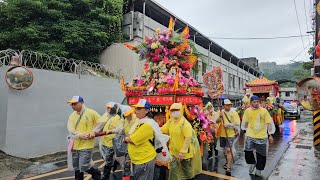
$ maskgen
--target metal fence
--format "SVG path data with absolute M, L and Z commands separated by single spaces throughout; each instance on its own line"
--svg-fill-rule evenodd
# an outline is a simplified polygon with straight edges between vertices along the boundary
M 73 59 L 68 59 L 64 57 L 53 56 L 41 53 L 25 50 L 20 51 L 9 49 L 5 50 L 0 50 L 0 67 L 4 66 L 8 66 L 11 64 L 11 60 L 12 56 L 18 56 L 20 65 L 32 68 L 47 70 L 62 72 L 72 73 L 80 75 L 91 75 L 99 77 L 103 77 L 120 79 L 121 75 L 126 73 L 126 70 L 124 69 L 114 67 L 110 67 L 97 63 L 92 63 L 92 62 Z

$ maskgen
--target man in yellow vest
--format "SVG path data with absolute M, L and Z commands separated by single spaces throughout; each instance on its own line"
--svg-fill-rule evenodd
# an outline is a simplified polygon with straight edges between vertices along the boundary
M 268 111 L 264 108 L 260 106 L 259 101 L 259 97 L 254 95 L 250 98 L 251 103 L 251 107 L 246 110 L 243 116 L 241 127 L 244 130 L 246 130 L 245 139 L 245 158 L 246 162 L 250 165 L 249 173 L 253 175 L 262 176 L 261 170 L 264 170 L 266 164 L 266 160 L 268 144 L 268 138 L 271 144 L 273 142 L 273 138 L 271 134 L 274 134 L 275 130 L 275 126 L 271 117 Z M 255 155 L 254 156 L 254 151 L 255 150 Z
M 220 112 L 220 116 L 217 120 L 218 122 L 221 121 L 223 125 L 222 128 L 220 136 L 220 147 L 225 149 L 224 150 L 224 154 L 226 159 L 226 163 L 224 166 L 227 175 L 231 175 L 231 162 L 233 158 L 232 156 L 232 152 L 231 152 L 235 144 L 235 138 L 237 134 L 238 136 L 240 125 L 240 118 L 237 112 L 233 109 L 232 108 L 232 103 L 229 99 L 225 99 L 222 103 L 224 109 Z
M 242 100 L 243 104 L 247 106 L 250 105 L 250 98 L 252 95 L 251 89 L 246 89 L 246 91 L 245 95 Z
M 84 172 L 91 174 L 94 180 L 100 180 L 101 172 L 93 167 L 92 158 L 92 150 L 96 143 L 95 138 L 94 140 L 95 134 L 94 128 L 101 116 L 95 111 L 85 107 L 83 98 L 79 96 L 74 96 L 71 100 L 66 103 L 70 104 L 74 111 L 69 117 L 68 124 L 68 129 L 70 134 L 68 138 L 69 138 L 68 152 L 68 165 L 71 169 L 71 166 L 75 172 L 75 179 L 79 180 L 84 178 Z M 72 162 L 69 162 L 69 157 L 72 156 Z

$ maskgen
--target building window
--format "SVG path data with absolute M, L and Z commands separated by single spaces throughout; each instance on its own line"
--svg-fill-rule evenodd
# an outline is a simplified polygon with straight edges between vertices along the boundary
M 290 97 L 290 92 L 285 92 L 285 96 L 288 97 Z
M 192 75 L 195 80 L 198 80 L 198 77 L 197 79 L 198 75 L 199 67 L 199 63 L 197 62 L 192 68 Z
M 233 75 L 233 80 L 232 78 L 233 82 L 233 88 L 235 88 L 235 75 Z
M 206 72 L 207 68 L 207 64 L 203 62 L 202 65 L 202 75 L 204 75 L 207 71 Z
M 229 73 L 228 78 L 229 83 L 227 84 L 229 84 L 229 88 L 231 88 L 233 82 L 232 79 L 233 79 L 231 73 Z

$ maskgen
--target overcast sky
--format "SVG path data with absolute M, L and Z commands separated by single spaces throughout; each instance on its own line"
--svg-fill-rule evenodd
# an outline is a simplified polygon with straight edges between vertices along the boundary
M 293 0 L 206 0 L 155 0 L 171 12 L 197 29 L 206 36 L 211 37 L 241 38 L 252 37 L 272 37 L 285 36 L 300 35 L 300 32 Z M 307 46 L 304 52 L 295 59 L 295 61 L 309 61 L 309 56 L 307 52 L 309 48 L 313 43 L 313 38 L 311 35 L 308 37 L 303 37 L 303 43 L 300 37 L 296 38 L 269 40 L 236 40 L 212 39 L 217 43 L 240 58 L 242 57 L 257 57 L 260 62 L 274 61 L 281 64 L 291 63 L 291 60 L 295 57 Z M 311 17 L 313 0 L 295 0 L 301 29 L 302 35 L 307 35 L 306 31 L 311 31 L 311 26 L 312 22 Z

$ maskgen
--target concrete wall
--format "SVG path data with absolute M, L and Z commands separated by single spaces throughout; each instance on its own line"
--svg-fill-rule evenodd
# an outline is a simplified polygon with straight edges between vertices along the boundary
M 34 81 L 31 87 L 25 90 L 19 91 L 8 88 L 4 78 L 0 79 L 0 119 L 0 136 L 1 150 L 11 155 L 21 157 L 27 158 L 40 156 L 66 150 L 67 123 L 68 117 L 72 111 L 71 107 L 65 103 L 74 95 L 81 95 L 84 99 L 86 106 L 95 110 L 100 114 L 104 113 L 105 109 L 105 104 L 109 101 L 121 102 L 124 97 L 117 79 L 98 78 L 93 76 L 81 76 L 74 74 L 60 72 L 56 72 L 44 70 L 32 69 L 34 76 Z M 7 67 L 0 69 L 0 77 L 4 77 Z
M 8 91 L 8 87 L 5 81 L 4 80 L 4 73 L 2 73 L 8 69 L 6 68 L 1 67 L 0 70 L 0 108 L 0 149 L 2 149 L 6 141 L 6 137 L 7 117 L 7 112 L 8 94 L 4 92 L 6 92 Z
M 124 46 L 122 43 L 115 43 L 110 46 L 101 54 L 100 59 L 100 63 L 105 65 L 109 67 L 117 67 L 117 69 L 122 69 L 120 72 L 121 75 L 124 75 L 125 81 L 126 82 L 132 80 L 133 76 L 138 75 L 141 73 L 144 66 L 145 61 L 141 61 L 139 60 L 139 56 L 133 51 Z M 134 42 L 136 43 L 131 45 L 138 45 L 137 41 Z

